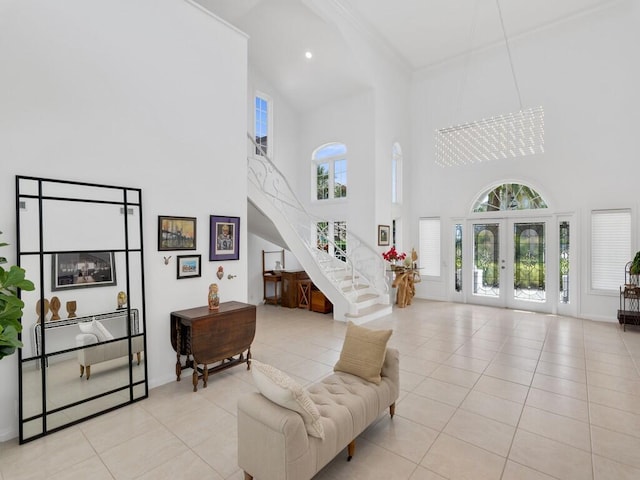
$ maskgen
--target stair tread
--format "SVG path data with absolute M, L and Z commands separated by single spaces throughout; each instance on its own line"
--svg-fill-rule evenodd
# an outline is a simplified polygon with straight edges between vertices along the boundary
M 368 285 L 360 284 L 358 285 L 349 285 L 342 287 L 342 291 L 344 292 L 348 292 L 355 289 L 356 290 L 363 290 L 369 288 L 369 286 Z
M 379 295 L 371 293 L 369 293 L 367 294 L 360 295 L 355 299 L 355 303 L 358 303 L 366 301 L 379 297 Z
M 383 304 L 376 304 L 362 309 L 356 314 L 346 313 L 344 317 L 355 318 L 360 318 L 365 317 L 374 313 L 389 309 L 387 310 L 391 311 L 392 309 L 391 305 Z

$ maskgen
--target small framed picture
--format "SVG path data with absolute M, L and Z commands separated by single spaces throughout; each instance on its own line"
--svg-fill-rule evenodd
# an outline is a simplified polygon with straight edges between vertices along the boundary
M 199 277 L 201 276 L 201 255 L 187 255 L 177 256 L 177 279 L 182 279 L 186 278 Z
M 240 221 L 239 217 L 227 217 L 210 215 L 210 252 L 209 261 L 234 260 L 239 260 L 239 226 Z
M 378 225 L 378 246 L 388 246 L 390 243 L 390 226 L 388 225 Z
M 53 254 L 52 265 L 52 291 L 57 291 L 78 288 L 113 286 L 117 284 L 114 257 L 114 253 L 110 251 L 97 251 L 93 252 L 59 253 Z
M 196 250 L 196 218 L 189 217 L 158 216 L 158 251 L 184 250 Z

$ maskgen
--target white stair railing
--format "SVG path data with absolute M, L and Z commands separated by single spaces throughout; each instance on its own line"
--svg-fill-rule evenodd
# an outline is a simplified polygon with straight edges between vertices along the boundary
M 327 230 L 320 227 L 327 220 L 314 216 L 307 212 L 294 193 L 285 177 L 267 155 L 263 147 L 256 143 L 253 137 L 247 133 L 250 142 L 249 151 L 255 151 L 263 154 L 248 155 L 248 178 L 257 189 L 262 192 L 286 219 L 288 224 L 295 232 L 323 274 L 328 279 L 351 301 L 356 301 L 358 285 L 366 285 L 380 295 L 387 296 L 389 288 L 385 276 L 386 266 L 380 254 L 355 234 L 346 231 L 347 252 L 343 251 L 328 234 Z M 345 292 L 340 286 L 346 277 L 350 280 L 351 291 Z M 329 246 L 336 252 L 332 256 L 322 247 Z

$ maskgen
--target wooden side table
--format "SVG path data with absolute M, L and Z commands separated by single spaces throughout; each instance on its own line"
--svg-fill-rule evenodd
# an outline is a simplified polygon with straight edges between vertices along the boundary
M 280 303 L 279 292 L 279 288 L 281 286 L 282 274 L 273 272 L 263 274 L 263 298 L 265 304 L 272 304 L 276 305 Z M 274 292 L 273 296 L 269 296 L 267 292 L 269 290 L 268 286 L 269 284 L 273 285 Z
M 206 306 L 171 312 L 170 318 L 171 338 L 172 346 L 176 352 L 176 380 L 180 381 L 182 368 L 192 368 L 193 392 L 197 391 L 198 379 L 203 378 L 203 387 L 207 388 L 208 375 L 242 363 L 247 363 L 247 369 L 250 369 L 251 355 L 250 347 L 255 335 L 256 323 L 256 306 L 232 301 L 220 303 L 218 311 L 212 311 Z M 182 363 L 181 356 L 186 356 L 185 364 Z

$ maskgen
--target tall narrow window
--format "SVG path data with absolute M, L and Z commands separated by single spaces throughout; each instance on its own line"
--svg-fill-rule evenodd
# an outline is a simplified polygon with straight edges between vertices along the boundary
M 455 224 L 454 240 L 454 258 L 455 272 L 454 276 L 455 286 L 455 292 L 462 292 L 462 224 Z
M 256 147 L 256 155 L 264 155 L 265 153 L 270 156 L 270 141 L 269 143 L 271 122 L 270 121 L 270 100 L 265 94 L 256 94 L 255 99 L 255 108 L 254 112 L 255 120 L 254 126 L 255 132 L 255 141 L 259 147 Z
M 392 233 L 391 240 L 391 245 L 393 246 L 397 246 L 397 239 L 396 235 L 397 227 L 397 220 L 395 219 L 392 220 L 391 233 Z
M 312 168 L 313 184 L 315 187 L 315 200 L 323 200 L 345 198 L 347 195 L 347 150 L 345 145 L 341 143 L 330 143 L 316 149 L 312 156 Z
M 322 222 L 318 222 L 316 226 L 317 238 L 317 248 L 324 251 L 328 252 L 329 248 L 328 233 L 328 222 L 324 221 Z
M 391 180 L 392 183 L 391 190 L 392 203 L 401 203 L 402 201 L 402 161 L 402 151 L 399 143 L 395 142 L 392 148 L 392 157 Z
M 347 237 L 346 222 L 342 221 L 334 222 L 334 242 L 336 249 L 334 255 L 337 258 L 344 261 L 346 260 L 347 246 Z
M 419 222 L 420 265 L 423 272 L 429 276 L 440 276 L 440 265 L 441 261 L 440 244 L 440 230 L 441 226 L 439 218 L 421 218 Z
M 620 285 L 625 283 L 625 265 L 631 258 L 631 211 L 626 209 L 619 210 L 608 210 L 592 211 L 591 218 L 591 289 L 617 291 Z
M 568 305 L 570 297 L 569 293 L 570 263 L 570 225 L 568 221 L 561 221 L 559 227 L 559 284 L 560 302 Z

